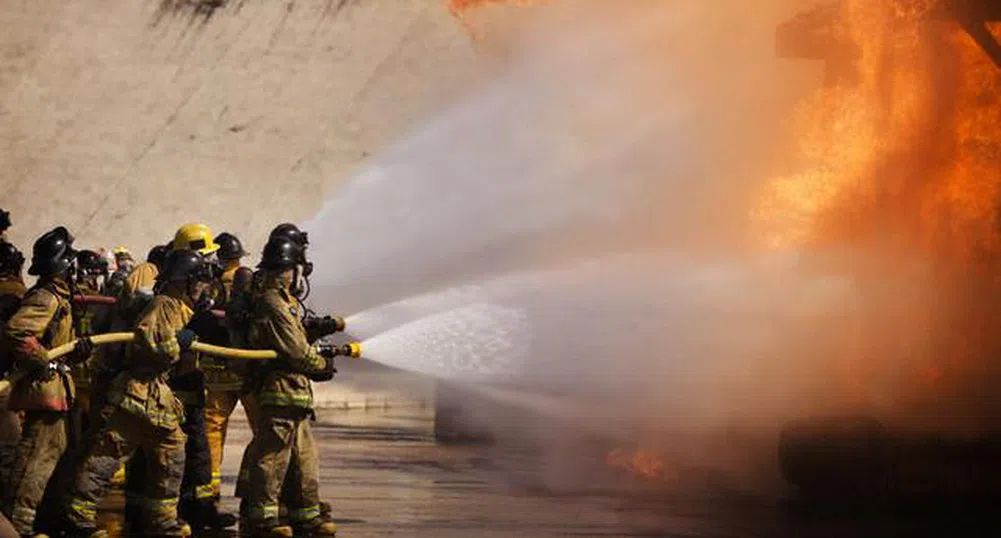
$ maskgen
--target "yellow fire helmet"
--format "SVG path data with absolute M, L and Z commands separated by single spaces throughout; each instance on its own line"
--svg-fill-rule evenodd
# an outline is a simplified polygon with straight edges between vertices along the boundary
M 179 228 L 175 236 L 172 246 L 172 250 L 192 250 L 197 252 L 202 255 L 207 255 L 217 251 L 221 247 L 214 240 L 210 228 L 206 225 L 198 223 L 186 224 Z

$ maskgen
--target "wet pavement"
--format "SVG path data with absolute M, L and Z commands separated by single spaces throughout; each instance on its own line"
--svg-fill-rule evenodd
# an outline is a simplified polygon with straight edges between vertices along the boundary
M 390 410 L 321 412 L 314 429 L 321 448 L 321 477 L 323 497 L 333 504 L 342 537 L 407 536 L 662 536 L 663 522 L 643 509 L 628 509 L 619 500 L 584 494 L 543 494 L 533 483 L 518 476 L 519 460 L 530 455 L 483 447 L 437 446 L 433 438 L 433 416 L 431 410 Z M 229 439 L 223 472 L 224 494 L 232 491 L 241 449 L 250 436 L 245 423 L 239 423 Z M 229 508 L 236 509 L 235 499 L 227 498 Z
M 722 489 L 697 488 L 679 492 L 607 467 L 599 452 L 583 446 L 554 458 L 541 458 L 538 452 L 519 448 L 438 446 L 433 439 L 433 410 L 420 408 L 322 412 L 314 428 L 321 447 L 322 495 L 333 504 L 342 537 L 513 537 L 587 536 L 644 537 L 791 537 L 1001 535 L 991 509 L 972 518 L 969 512 L 904 511 L 890 513 L 883 509 L 841 511 L 833 504 L 799 505 L 774 497 L 749 496 Z M 250 439 L 245 423 L 238 422 L 228 442 L 224 471 L 224 493 L 231 494 L 242 446 Z M 235 499 L 227 495 L 227 507 L 236 509 Z
M 567 536 L 596 537 L 798 537 L 939 536 L 1001 536 L 995 504 L 972 512 L 966 506 L 930 507 L 889 510 L 885 506 L 847 509 L 839 502 L 799 504 L 777 497 L 750 496 L 720 487 L 685 488 L 684 492 L 606 466 L 600 452 L 583 445 L 552 458 L 526 448 L 436 445 L 433 435 L 433 410 L 418 408 L 321 411 L 314 430 L 320 446 L 322 495 L 333 504 L 340 537 L 544 537 Z M 239 409 L 227 443 L 223 473 L 224 505 L 235 512 L 238 503 L 232 496 L 240 457 L 250 435 Z M 103 512 L 102 522 L 112 530 L 120 528 L 120 501 L 113 497 Z

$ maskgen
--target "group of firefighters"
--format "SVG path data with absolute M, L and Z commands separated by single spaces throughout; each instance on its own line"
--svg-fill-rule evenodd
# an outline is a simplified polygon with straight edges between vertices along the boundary
M 239 524 L 242 536 L 335 536 L 329 505 L 319 498 L 317 454 L 312 435 L 312 382 L 334 378 L 334 357 L 347 352 L 320 339 L 344 329 L 342 318 L 316 315 L 303 305 L 313 264 L 307 259 L 308 235 L 290 223 L 274 228 L 254 272 L 240 263 L 246 254 L 238 238 L 226 232 L 214 237 L 206 224 L 181 226 L 170 243 L 152 248 L 143 264 L 119 263 L 114 274 L 99 252 L 74 250 L 74 238 L 65 227 L 54 228 L 34 242 L 28 273 L 38 280 L 27 290 L 21 275 L 24 256 L 0 235 L 0 314 L 5 321 L 0 344 L 0 365 L 11 387 L 0 431 L 16 431 L 12 460 L 0 486 L 0 507 L 21 536 L 106 537 L 97 524 L 98 505 L 117 479 L 124 483 L 127 535 L 181 537 L 202 530 L 222 530 Z M 220 510 L 220 470 L 228 421 L 238 401 L 245 410 L 254 436 L 244 452 L 235 492 L 241 500 L 239 517 Z M 273 350 L 277 359 L 258 361 L 213 358 L 195 351 L 202 343 L 247 350 Z M 131 343 L 97 346 L 90 335 L 132 331 Z M 56 360 L 52 350 L 68 344 L 73 350 Z M 0 233 L 10 225 L 8 213 L 0 211 Z

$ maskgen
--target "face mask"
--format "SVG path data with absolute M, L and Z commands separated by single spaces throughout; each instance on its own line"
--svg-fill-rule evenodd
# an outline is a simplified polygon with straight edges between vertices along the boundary
M 299 296 L 302 290 L 302 277 L 301 272 L 299 266 L 296 266 L 293 272 L 291 281 L 289 286 L 289 290 L 292 295 Z
M 206 289 L 200 293 L 198 297 L 193 297 L 194 306 L 193 309 L 197 312 L 201 312 L 211 310 L 214 305 L 214 301 L 210 292 L 210 289 Z

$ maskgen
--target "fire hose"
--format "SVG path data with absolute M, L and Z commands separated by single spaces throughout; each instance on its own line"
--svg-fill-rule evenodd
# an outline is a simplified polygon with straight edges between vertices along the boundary
M 73 295 L 72 300 L 75 304 L 88 305 L 95 305 L 114 306 L 118 304 L 118 299 L 115 297 L 96 295 Z M 214 316 L 221 319 L 225 319 L 226 315 L 224 310 L 214 309 L 208 311 Z
M 204 343 L 195 341 L 191 345 L 190 350 L 207 355 L 236 360 L 272 360 L 278 358 L 277 352 L 270 350 L 253 350 L 232 348 Z M 133 342 L 135 334 L 131 332 L 119 332 L 94 335 L 89 337 L 92 343 L 96 346 Z M 57 360 L 67 355 L 73 351 L 78 340 L 73 341 L 48 350 L 46 357 L 49 361 Z M 336 355 L 357 359 L 361 357 L 361 345 L 355 341 L 335 348 Z M 26 375 L 23 371 L 16 370 L 5 379 L 0 380 L 0 394 L 4 393 L 19 380 Z

